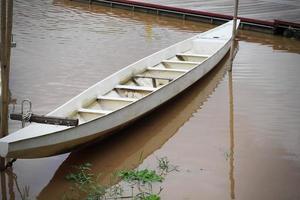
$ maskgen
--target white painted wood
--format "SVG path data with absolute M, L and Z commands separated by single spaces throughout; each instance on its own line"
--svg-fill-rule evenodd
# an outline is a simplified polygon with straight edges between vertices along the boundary
M 80 113 L 85 113 L 96 114 L 105 115 L 111 113 L 112 111 L 93 109 L 88 109 L 82 108 L 77 111 Z
M 146 69 L 156 71 L 172 72 L 180 72 L 185 73 L 189 71 L 190 70 L 184 69 L 177 69 L 163 68 L 159 68 L 149 67 Z
M 181 53 L 183 54 L 175 54 L 178 56 L 195 57 L 200 57 L 207 58 L 211 56 L 209 55 L 205 54 L 207 55 L 203 54 L 187 54 Z
M 134 76 L 133 77 L 133 78 L 137 78 L 152 79 L 159 79 L 171 81 L 174 79 L 170 78 L 161 77 L 153 76 L 146 76 L 140 75 L 136 75 Z
M 174 64 L 189 65 L 196 65 L 200 64 L 200 62 L 196 62 L 186 61 L 181 61 L 167 60 L 163 60 L 162 63 L 170 64 Z
M 98 96 L 97 99 L 100 100 L 105 100 L 118 101 L 133 102 L 137 100 L 138 99 L 130 98 L 115 97 L 103 96 Z
M 118 85 L 114 87 L 117 89 L 125 89 L 130 90 L 145 91 L 152 92 L 156 90 L 156 88 L 150 87 L 137 86 L 129 85 Z
M 208 72 L 223 58 L 230 48 L 230 41 L 232 30 L 232 21 L 204 33 L 200 34 L 162 50 L 136 62 L 126 67 L 94 85 L 64 104 L 48 114 L 48 116 L 67 117 L 79 118 L 80 123 L 78 127 L 69 127 L 54 125 L 38 124 L 34 123 L 7 136 L 0 139 L 0 154 L 2 157 L 23 158 L 31 158 L 48 156 L 58 154 L 66 151 L 79 145 L 103 136 L 114 129 L 123 126 L 155 108 L 178 94 L 202 77 Z M 207 55 L 207 59 L 202 61 L 194 67 L 183 69 L 164 68 L 160 62 L 171 59 L 181 54 L 194 55 Z M 166 80 L 156 80 L 159 87 L 153 89 L 151 82 L 146 86 L 136 86 L 133 81 L 130 81 L 134 75 L 148 76 L 159 76 L 174 79 L 170 82 Z M 108 105 L 114 108 L 111 112 L 103 112 Z M 135 101 L 127 102 L 127 97 L 135 99 Z

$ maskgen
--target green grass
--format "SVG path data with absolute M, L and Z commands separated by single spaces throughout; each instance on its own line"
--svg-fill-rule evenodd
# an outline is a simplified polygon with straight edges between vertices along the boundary
M 157 174 L 155 170 L 144 169 L 142 170 L 124 170 L 119 172 L 118 176 L 123 180 L 130 183 L 135 182 L 140 182 L 144 184 L 147 183 L 161 182 L 165 179 L 162 176 Z
M 65 194 L 62 199 L 76 199 L 97 200 L 107 200 L 112 199 L 116 200 L 120 199 L 143 200 L 160 200 L 160 192 L 164 188 L 160 187 L 159 191 L 153 191 L 153 184 L 158 184 L 163 182 L 167 174 L 172 171 L 178 171 L 177 166 L 171 165 L 166 156 L 162 158 L 158 159 L 157 171 L 152 169 L 142 169 L 122 170 L 116 173 L 118 177 L 123 184 L 116 184 L 111 187 L 107 187 L 100 185 L 98 180 L 101 176 L 95 176 L 91 171 L 92 164 L 86 163 L 78 166 L 74 166 L 75 172 L 70 173 L 65 176 L 67 180 L 72 183 L 72 187 L 70 188 L 70 192 Z M 131 188 L 131 194 L 128 194 L 128 188 Z M 127 194 L 124 192 L 127 191 Z
M 75 169 L 77 169 L 77 172 L 73 173 L 69 173 L 66 177 L 67 180 L 74 182 L 80 185 L 90 184 L 93 180 L 93 176 L 95 176 L 91 173 L 88 172 L 92 169 L 89 167 L 93 166 L 89 163 L 85 163 L 83 164 L 78 166 L 74 166 Z

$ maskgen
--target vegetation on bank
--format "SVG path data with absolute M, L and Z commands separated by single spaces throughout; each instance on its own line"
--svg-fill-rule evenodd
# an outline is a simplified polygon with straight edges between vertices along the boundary
M 89 163 L 85 163 L 78 166 L 74 166 L 76 172 L 70 173 L 66 175 L 66 178 L 72 185 L 69 192 L 64 195 L 62 199 L 69 200 L 79 199 L 94 200 L 107 200 L 112 199 L 116 200 L 121 199 L 144 200 L 161 200 L 160 194 L 163 189 L 161 186 L 161 184 L 169 173 L 173 171 L 178 171 L 178 167 L 171 164 L 167 158 L 168 157 L 163 157 L 158 159 L 157 169 L 144 169 L 122 170 L 116 173 L 114 177 L 118 183 L 112 186 L 106 186 L 99 184 L 100 175 L 96 175 L 91 172 L 92 165 Z

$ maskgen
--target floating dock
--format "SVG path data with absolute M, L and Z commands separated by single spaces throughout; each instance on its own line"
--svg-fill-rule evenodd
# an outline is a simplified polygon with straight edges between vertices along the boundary
M 185 8 L 181 8 L 170 6 L 156 4 L 138 1 L 124 0 L 75 0 L 77 1 L 86 2 L 92 4 L 98 4 L 112 7 L 125 9 L 135 11 L 148 13 L 165 16 L 180 18 L 186 20 L 199 21 L 218 25 L 226 22 L 232 19 L 232 15 L 215 13 L 211 12 L 196 10 Z M 300 38 L 300 24 L 296 22 L 292 22 L 280 20 L 265 20 L 255 19 L 244 17 L 238 17 L 241 21 L 240 26 L 241 29 L 261 32 L 285 36 L 290 37 Z

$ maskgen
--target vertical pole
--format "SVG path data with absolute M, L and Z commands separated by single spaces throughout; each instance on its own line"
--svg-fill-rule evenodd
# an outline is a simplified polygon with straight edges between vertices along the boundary
M 7 49 L 6 56 L 6 60 L 8 72 L 8 74 L 9 76 L 10 68 L 10 58 L 11 54 L 12 38 L 12 31 L 13 13 L 13 0 L 6 0 L 8 1 L 7 6 L 7 36 L 6 41 L 7 39 L 6 48 Z M 8 75 L 7 78 L 9 81 L 9 77 Z M 8 94 L 9 92 L 9 88 L 8 88 L 7 92 L 8 90 Z
M 11 44 L 11 40 L 12 22 L 13 0 L 2 0 L 1 5 L 1 128 L 1 133 L 0 137 L 6 136 L 8 133 L 8 114 L 9 94 L 9 76 L 10 64 Z
M 1 73 L 1 86 L 2 84 L 2 63 L 6 62 L 5 61 L 4 55 L 5 53 L 5 45 L 6 27 L 6 0 L 1 0 L 1 40 L 0 42 L 1 46 L 0 51 Z M 3 172 L 2 171 L 0 175 L 1 183 L 1 189 L 2 197 L 3 199 L 7 199 L 6 194 L 6 182 L 5 173 Z M 4 169 L 5 165 L 5 159 L 0 157 L 0 169 Z M 1 103 L 0 107 L 1 113 L 0 120 L 1 118 L 1 125 L 2 123 L 2 103 Z M 0 130 L 0 137 L 2 137 L 4 136 L 1 128 Z M 2 88 L 0 89 L 2 90 Z M 2 91 L 0 92 L 2 93 Z M 2 94 L 0 95 L 2 96 Z M 0 100 L 2 101 L 2 99 Z
M 6 61 L 5 54 L 6 56 L 6 32 L 7 26 L 6 28 L 7 14 L 7 1 L 5 0 L 1 0 L 1 106 L 1 116 L 0 133 L 0 137 L 6 136 L 2 128 L 3 121 L 2 121 L 4 117 L 3 114 L 3 106 L 4 108 L 3 101 L 3 88 L 4 90 L 3 83 L 4 71 L 3 69 L 5 65 Z
M 229 71 L 232 71 L 232 66 L 233 58 L 235 41 L 236 33 L 236 29 L 238 10 L 238 2 L 239 4 L 238 0 L 235 0 L 234 10 L 233 21 L 232 35 L 231 42 L 230 57 L 230 67 Z

